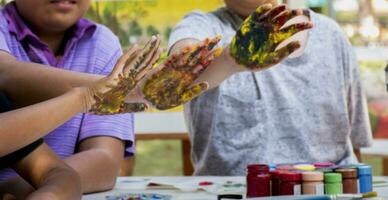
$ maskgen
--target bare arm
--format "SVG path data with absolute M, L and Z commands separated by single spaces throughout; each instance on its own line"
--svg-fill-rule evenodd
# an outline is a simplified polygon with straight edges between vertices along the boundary
M 353 150 L 355 154 L 357 159 L 358 159 L 359 162 L 362 162 L 362 158 L 360 149 L 355 149 Z
M 32 185 L 37 189 L 26 199 L 52 200 L 61 199 L 65 200 L 72 199 L 80 199 L 81 197 L 82 191 L 79 177 L 75 171 L 68 166 L 56 156 L 46 144 L 43 144 L 26 157 L 17 163 L 14 167 L 16 171 Z
M 18 61 L 11 55 L 0 50 L 0 91 L 4 91 L 12 100 L 17 106 L 24 106 L 43 101 L 63 94 L 73 87 L 88 85 L 95 82 L 103 77 L 101 76 L 64 70 L 39 64 Z
M 3 142 L 0 146 L 0 157 L 15 151 L 33 142 L 42 137 L 69 119 L 78 112 L 86 111 L 87 107 L 85 102 L 87 97 L 88 91 L 84 88 L 76 88 L 63 95 L 53 99 L 37 104 L 19 109 L 4 113 L 0 113 L 0 141 L 13 141 L 11 142 Z M 72 106 L 65 106 L 70 105 Z
M 124 144 L 121 140 L 111 137 L 100 136 L 87 139 L 81 142 L 78 153 L 66 159 L 65 162 L 75 170 L 80 175 L 83 188 L 83 193 L 97 192 L 112 189 L 115 183 L 119 170 L 122 159 L 123 161 Z

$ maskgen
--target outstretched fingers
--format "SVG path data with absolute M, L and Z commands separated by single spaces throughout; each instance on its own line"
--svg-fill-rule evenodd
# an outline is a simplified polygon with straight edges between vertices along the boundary
M 259 21 L 262 16 L 266 13 L 272 9 L 272 4 L 264 4 L 260 6 L 251 14 L 251 19 L 255 21 Z M 249 20 L 249 18 L 246 19 Z
M 126 63 L 130 62 L 131 61 L 136 58 L 136 54 L 140 51 L 140 48 L 139 48 L 136 43 L 135 45 L 126 51 L 118 60 L 112 71 L 111 75 L 116 75 L 120 74 L 124 72 L 126 67 Z
M 272 22 L 278 26 L 279 28 L 283 26 L 286 22 L 293 18 L 297 16 L 303 15 L 309 18 L 310 20 L 310 14 L 309 10 L 305 9 L 295 9 L 291 10 L 286 10 L 281 13 L 277 16 L 272 19 Z
M 138 74 L 147 69 L 152 67 L 151 62 L 157 54 L 158 50 L 159 52 L 160 38 L 157 36 L 153 36 L 152 38 L 141 51 L 137 56 L 135 60 L 131 62 L 127 63 L 126 68 L 125 66 L 124 73 L 126 74 L 130 73 L 131 70 L 137 74 Z
M 309 29 L 311 29 L 313 26 L 311 22 L 301 22 L 303 23 L 299 23 L 288 26 L 280 30 L 280 34 L 292 34 L 289 36 L 291 36 L 299 32 Z
M 284 4 L 280 4 L 282 5 L 279 5 L 275 7 L 270 10 L 265 14 L 261 16 L 258 20 L 259 21 L 268 21 L 266 20 L 270 21 L 284 11 L 288 9 L 288 6 Z
M 200 60 L 198 64 L 192 68 L 192 72 L 191 70 L 194 79 L 195 79 L 204 71 L 208 68 L 208 67 L 214 60 L 216 58 L 222 53 L 223 49 L 220 47 L 210 52 L 208 52 L 208 54 Z
M 276 57 L 275 58 L 271 58 L 273 59 L 275 64 L 280 62 L 291 54 L 295 51 L 300 48 L 301 45 L 300 44 L 298 41 L 294 41 L 276 51 L 275 52 Z
M 210 54 L 214 54 L 214 49 L 215 47 L 221 39 L 221 36 L 217 36 L 211 39 L 209 38 L 205 39 L 202 43 L 197 46 L 199 46 L 201 50 L 195 54 L 192 54 L 192 56 L 190 56 L 190 60 L 188 60 L 188 65 L 191 67 L 193 67 L 201 63 L 203 63 L 204 59 L 206 59 Z M 218 47 L 217 50 L 219 49 Z

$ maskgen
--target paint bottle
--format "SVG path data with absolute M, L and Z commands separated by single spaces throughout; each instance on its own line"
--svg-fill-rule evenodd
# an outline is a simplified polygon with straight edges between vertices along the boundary
M 342 177 L 343 191 L 343 193 L 348 194 L 354 194 L 358 193 L 358 183 L 357 176 L 358 178 L 357 169 L 353 168 L 341 168 L 335 170 L 337 173 L 341 173 Z
M 324 173 L 322 172 L 306 172 L 302 173 L 302 179 L 303 181 L 302 186 L 302 193 L 305 195 L 324 195 Z
M 357 167 L 358 171 L 359 185 L 359 192 L 362 193 L 372 192 L 373 191 L 372 178 L 372 169 L 370 166 L 364 165 L 362 165 Z
M 271 177 L 271 196 L 278 196 L 280 192 L 279 193 L 280 189 L 280 182 L 279 171 L 277 170 L 273 170 L 275 171 L 270 171 Z
M 342 182 L 342 175 L 339 173 L 326 173 L 324 174 L 325 188 L 325 194 L 333 195 L 342 194 L 343 191 L 341 190 L 343 189 Z
M 268 165 L 254 164 L 255 165 L 250 165 L 247 167 L 248 171 L 246 179 L 247 179 L 247 196 L 248 198 L 255 197 L 261 197 L 270 196 L 270 183 L 271 177 L 269 173 L 269 169 Z
M 282 170 L 279 174 L 280 178 L 280 189 L 279 194 L 282 195 L 301 195 L 301 174 L 297 172 L 283 171 Z

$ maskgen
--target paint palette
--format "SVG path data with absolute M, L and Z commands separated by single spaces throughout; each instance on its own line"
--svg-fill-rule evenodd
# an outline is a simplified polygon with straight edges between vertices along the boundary
M 153 194 L 118 194 L 120 195 L 116 195 L 106 196 L 106 200 L 171 200 L 172 198 L 172 196 L 171 195 Z
M 309 36 L 309 31 L 311 30 L 305 30 L 295 34 L 289 38 L 279 44 L 275 50 L 277 50 L 287 45 L 292 42 L 296 41 L 300 41 L 299 42 L 301 46 L 298 50 L 294 51 L 293 53 L 289 55 L 289 58 L 294 58 L 298 57 L 302 55 L 307 45 L 308 40 Z M 285 23 L 281 28 L 282 29 L 291 25 L 298 23 L 306 22 L 310 22 L 311 21 L 308 17 L 304 15 L 300 15 L 300 16 L 295 17 Z

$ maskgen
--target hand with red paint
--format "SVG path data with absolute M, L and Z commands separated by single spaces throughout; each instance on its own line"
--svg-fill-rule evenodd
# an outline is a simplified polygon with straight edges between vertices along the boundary
M 271 4 L 264 4 L 248 17 L 237 32 L 233 39 L 229 49 L 232 56 L 238 64 L 245 66 L 248 70 L 255 71 L 264 69 L 272 66 L 280 62 L 300 47 L 299 42 L 295 41 L 276 51 L 276 49 L 279 44 L 295 34 L 304 30 L 312 28 L 312 23 L 308 22 L 298 23 L 282 28 L 285 23 L 294 17 L 300 15 L 305 15 L 309 17 L 309 12 L 306 10 L 289 10 L 286 5 L 280 5 L 274 8 L 273 9 Z
M 197 45 L 184 48 L 179 52 L 170 56 L 166 61 L 155 69 L 157 72 L 147 78 L 142 88 L 142 92 L 145 99 L 158 109 L 163 110 L 169 109 L 183 104 L 193 99 L 208 88 L 208 82 L 202 82 L 192 85 L 199 76 L 215 58 L 220 54 L 222 50 L 221 48 L 213 49 L 220 40 L 220 36 L 212 39 L 206 39 Z
M 120 58 L 114 68 L 110 75 L 102 79 L 95 85 L 89 88 L 90 97 L 87 104 L 90 108 L 90 112 L 94 114 L 101 115 L 114 114 L 144 111 L 147 107 L 146 103 L 137 102 L 129 103 L 125 101 L 126 97 L 133 91 L 142 79 L 151 69 L 154 64 L 159 58 L 161 51 L 159 48 L 160 40 L 159 36 L 153 36 L 151 40 L 147 43 L 143 49 L 136 46 L 133 47 Z

